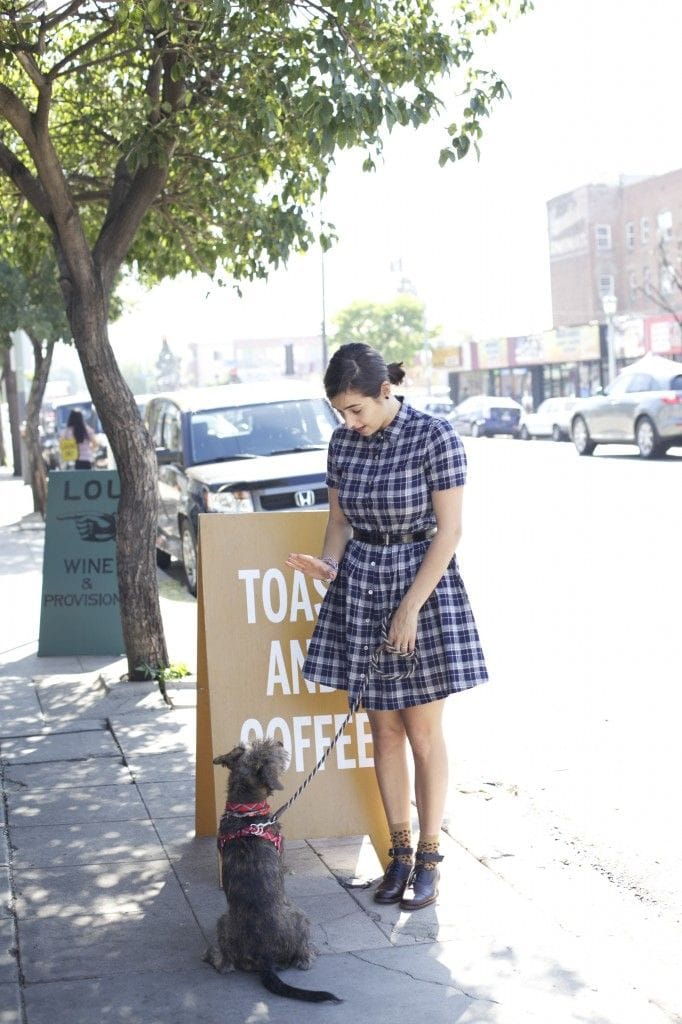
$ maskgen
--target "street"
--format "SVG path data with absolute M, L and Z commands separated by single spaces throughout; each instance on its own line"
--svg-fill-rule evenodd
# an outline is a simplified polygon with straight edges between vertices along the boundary
M 679 580 L 682 574 L 679 515 L 682 492 L 682 450 L 674 449 L 663 461 L 643 462 L 630 447 L 600 447 L 592 458 L 579 458 L 571 444 L 466 439 L 470 470 L 460 562 L 488 655 L 491 685 L 448 701 L 446 714 L 451 763 L 449 827 L 453 835 L 496 872 L 598 949 L 603 942 L 618 943 L 635 976 L 648 972 L 656 999 L 669 1011 L 679 1000 L 678 963 L 682 893 L 678 807 L 682 760 L 679 732 L 682 675 L 676 650 L 679 633 Z

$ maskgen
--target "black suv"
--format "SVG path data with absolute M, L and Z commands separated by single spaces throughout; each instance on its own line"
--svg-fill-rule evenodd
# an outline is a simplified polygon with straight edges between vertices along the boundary
M 327 450 L 330 435 L 339 422 L 333 410 L 319 392 L 303 384 L 286 380 L 183 390 L 151 397 L 144 416 L 157 453 L 160 507 L 157 537 L 157 560 L 160 567 L 167 567 L 172 555 L 182 561 L 189 591 L 196 595 L 198 515 L 207 512 L 236 513 L 252 511 L 276 511 L 328 507 L 328 494 L 325 482 Z

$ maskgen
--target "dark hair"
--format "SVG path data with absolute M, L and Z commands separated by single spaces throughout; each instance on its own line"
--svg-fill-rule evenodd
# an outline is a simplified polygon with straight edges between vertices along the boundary
M 82 411 L 78 409 L 71 409 L 67 422 L 67 427 L 71 428 L 73 432 L 75 440 L 80 444 L 86 439 L 87 434 Z
M 401 383 L 406 375 L 402 363 L 392 363 L 387 365 L 382 355 L 369 345 L 362 343 L 348 343 L 340 347 L 331 358 L 324 377 L 324 386 L 327 397 L 331 400 L 339 394 L 349 391 L 356 391 L 365 396 L 375 398 L 379 397 L 381 386 L 386 380 L 395 385 Z

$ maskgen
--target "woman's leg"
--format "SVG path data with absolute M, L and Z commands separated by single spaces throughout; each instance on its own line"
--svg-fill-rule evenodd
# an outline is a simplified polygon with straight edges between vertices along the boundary
M 404 724 L 413 754 L 415 769 L 415 792 L 420 828 L 420 834 L 416 857 L 416 866 L 407 891 L 403 895 L 399 904 L 403 910 L 418 910 L 431 904 L 437 899 L 439 875 L 437 866 L 442 858 L 439 852 L 439 843 L 447 789 L 448 773 L 447 753 L 442 728 L 443 700 L 402 711 Z
M 411 825 L 410 786 L 406 752 L 406 736 L 400 713 L 391 711 L 379 712 L 368 711 L 373 738 L 375 771 L 391 837 L 391 860 L 381 881 L 374 894 L 374 900 L 381 904 L 391 904 L 399 902 L 403 896 L 412 870 L 413 860 Z
M 415 770 L 415 794 L 421 835 L 434 835 L 439 833 L 442 826 L 448 781 L 448 759 L 442 724 L 444 699 L 423 705 L 404 709 L 400 712 L 409 743 L 413 754 Z
M 409 821 L 411 817 L 410 792 L 410 783 L 406 751 L 406 733 L 401 711 L 367 711 L 372 734 L 375 771 L 388 824 Z

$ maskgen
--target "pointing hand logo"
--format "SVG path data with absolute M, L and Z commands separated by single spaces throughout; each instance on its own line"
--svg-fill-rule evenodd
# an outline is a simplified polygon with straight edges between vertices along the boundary
M 79 535 L 83 541 L 92 542 L 105 542 L 115 539 L 116 531 L 116 514 L 104 513 L 94 513 L 96 514 L 60 515 L 56 518 L 60 520 L 73 520 Z

